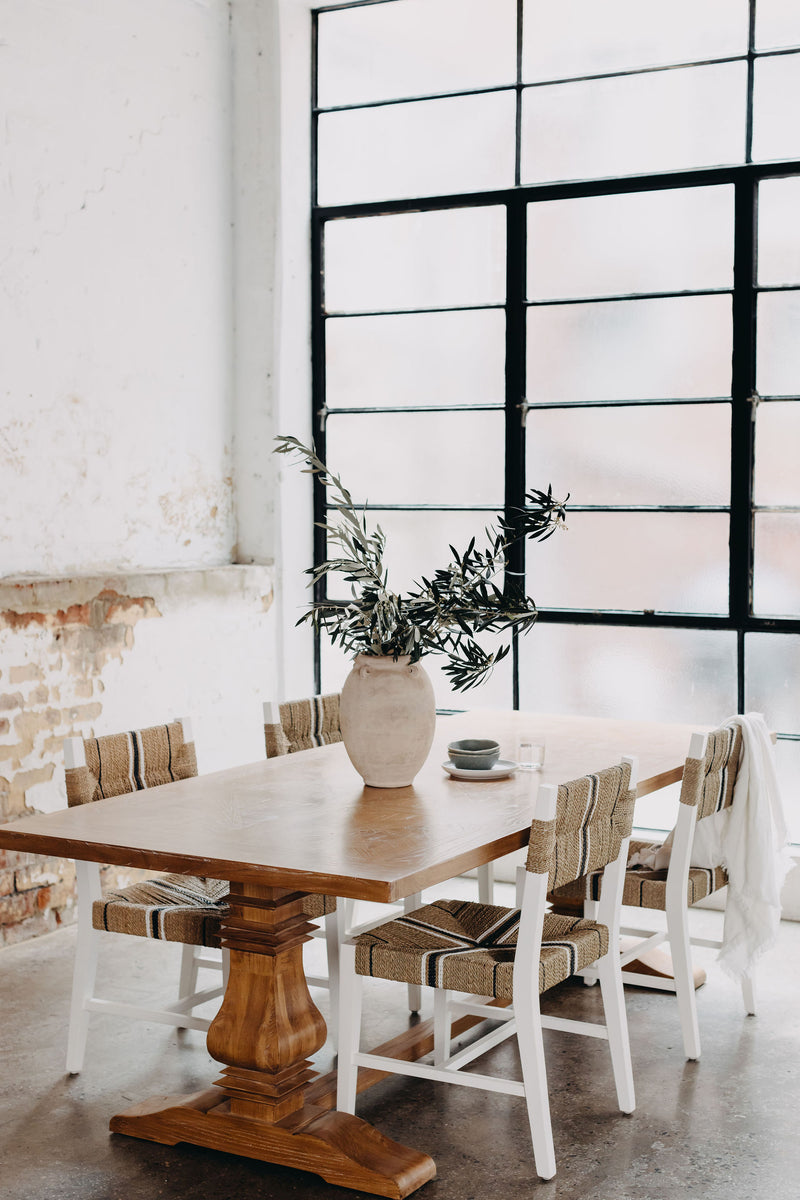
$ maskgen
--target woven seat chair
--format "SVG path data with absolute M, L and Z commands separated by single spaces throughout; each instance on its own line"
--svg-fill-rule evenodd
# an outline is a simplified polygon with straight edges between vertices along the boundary
M 541 786 L 531 833 L 520 909 L 442 899 L 343 943 L 337 1102 L 339 1110 L 354 1113 L 359 1066 L 526 1097 L 536 1171 L 544 1179 L 552 1178 L 556 1169 L 546 1077 L 542 1031 L 543 1027 L 608 1039 L 618 1103 L 622 1112 L 632 1112 L 635 1101 L 619 956 L 620 905 L 635 793 L 635 760 L 627 758 L 621 764 L 557 787 Z M 417 983 L 434 989 L 434 1063 L 410 1062 L 359 1052 L 362 978 L 366 976 Z M 593 963 L 598 966 L 606 1025 L 541 1015 L 539 995 Z M 546 889 L 573 881 L 587 870 L 605 870 L 605 884 L 596 920 L 546 913 Z M 460 1070 L 513 1033 L 517 1037 L 522 1070 L 522 1082 Z M 452 1017 L 462 1013 L 474 1014 L 500 1023 L 461 1051 L 452 1054 Z M 509 1007 L 493 1007 L 486 999 L 505 1002 Z
M 78 906 L 78 933 L 67 1050 L 67 1072 L 74 1074 L 83 1069 L 90 1013 L 96 1012 L 206 1031 L 211 1021 L 191 1014 L 195 1007 L 223 995 L 228 956 L 207 953 L 207 948 L 218 948 L 220 920 L 227 912 L 228 882 L 211 879 L 168 874 L 122 888 L 102 891 L 99 864 L 77 860 Z M 186 720 L 98 738 L 65 738 L 64 746 L 67 803 L 72 807 L 198 775 L 190 724 Z M 177 1001 L 164 1009 L 151 1009 L 130 1003 L 114 1002 L 94 995 L 99 949 L 107 932 L 177 942 L 183 944 Z M 200 967 L 222 972 L 221 984 L 197 991 Z
M 691 945 L 720 949 L 722 941 L 690 936 L 689 908 L 726 885 L 728 877 L 722 867 L 694 867 L 690 865 L 696 823 L 731 805 L 741 755 L 742 733 L 737 726 L 724 726 L 708 734 L 692 734 L 682 780 L 678 815 L 672 835 L 668 868 L 660 870 L 629 868 L 625 875 L 622 905 L 666 912 L 666 931 L 622 926 L 621 933 L 637 939 L 621 956 L 623 982 L 676 992 L 685 1052 L 687 1059 L 698 1059 L 701 1052 L 691 951 Z M 665 941 L 669 942 L 675 979 L 664 979 L 626 969 L 627 965 Z M 556 889 L 550 898 L 556 906 L 561 899 L 584 901 L 584 914 L 590 913 L 601 892 L 601 880 L 595 872 L 567 887 Z M 742 991 L 746 1013 L 753 1014 L 756 1009 L 752 976 L 742 978 Z M 630 856 L 640 851 L 658 849 L 649 842 L 631 841 Z

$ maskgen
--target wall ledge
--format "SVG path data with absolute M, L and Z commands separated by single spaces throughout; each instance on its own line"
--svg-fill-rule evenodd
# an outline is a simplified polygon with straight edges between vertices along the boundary
M 100 573 L 49 578 L 17 577 L 0 577 L 0 611 L 22 614 L 34 611 L 42 613 L 56 613 L 73 606 L 86 604 L 103 593 L 117 593 L 124 596 L 148 596 L 157 604 L 161 600 L 174 600 L 203 593 L 212 594 L 220 597 L 256 595 L 272 598 L 274 568 L 272 564 L 226 564 L 216 566 Z

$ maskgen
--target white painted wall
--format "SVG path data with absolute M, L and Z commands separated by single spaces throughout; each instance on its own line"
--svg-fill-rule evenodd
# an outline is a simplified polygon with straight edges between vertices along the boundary
M 231 81 L 227 0 L 0 0 L 0 109 L 4 117 L 0 201 L 0 575 L 59 576 L 97 571 L 197 566 L 235 561 L 236 530 L 233 498 Z

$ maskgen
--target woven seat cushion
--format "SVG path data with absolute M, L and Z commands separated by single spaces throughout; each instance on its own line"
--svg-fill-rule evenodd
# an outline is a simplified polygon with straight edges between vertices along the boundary
M 227 881 L 177 875 L 169 875 L 135 884 L 123 889 L 110 889 L 93 904 L 92 917 L 94 929 L 210 947 L 219 947 L 220 922 L 227 915 L 229 886 Z M 319 918 L 335 910 L 336 902 L 332 897 L 310 895 L 303 900 L 304 913 L 311 919 Z
M 218 946 L 220 921 L 228 912 L 227 898 L 230 885 L 225 881 L 177 875 L 167 876 L 137 883 L 122 889 L 111 889 L 93 904 L 92 919 L 95 929 L 203 946 Z
M 666 910 L 666 891 L 667 869 L 656 871 L 639 868 L 627 870 L 625 879 L 622 903 L 627 906 Z M 691 905 L 727 885 L 727 876 L 722 867 L 708 868 L 690 867 L 687 888 L 687 903 Z M 559 899 L 572 900 L 599 900 L 601 872 L 594 872 L 551 892 L 548 899 L 557 904 Z M 633 856 L 637 852 L 653 848 L 651 842 L 631 841 L 629 855 Z
M 520 918 L 520 910 L 465 901 L 439 900 L 361 935 L 356 942 L 356 973 L 505 999 L 512 999 L 514 959 Z M 546 914 L 540 962 L 539 991 L 545 991 L 603 956 L 608 950 L 608 929 L 590 920 Z

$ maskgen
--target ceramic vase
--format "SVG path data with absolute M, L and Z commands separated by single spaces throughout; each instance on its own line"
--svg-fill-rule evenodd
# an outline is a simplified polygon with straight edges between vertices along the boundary
M 342 739 L 351 761 L 366 785 L 381 788 L 401 787 L 410 785 L 429 754 L 435 730 L 435 698 L 430 678 L 419 662 L 411 664 L 408 655 L 397 658 L 358 655 L 344 684 L 340 700 L 340 719 Z

